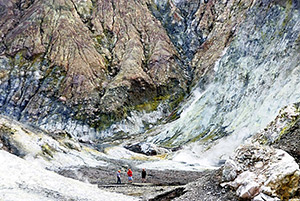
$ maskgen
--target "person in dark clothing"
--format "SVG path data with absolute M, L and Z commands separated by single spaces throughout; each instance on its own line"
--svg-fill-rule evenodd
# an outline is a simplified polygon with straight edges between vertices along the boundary
M 117 175 L 117 184 L 121 184 L 121 176 L 120 172 L 122 171 L 118 170 Z
M 146 181 L 146 176 L 147 174 L 144 168 L 143 167 L 142 174 L 142 182 L 145 183 Z

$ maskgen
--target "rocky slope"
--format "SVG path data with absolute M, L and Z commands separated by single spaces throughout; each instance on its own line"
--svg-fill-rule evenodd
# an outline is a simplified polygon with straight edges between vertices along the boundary
M 153 124 L 165 117 L 180 103 L 191 87 L 196 85 L 204 89 L 219 76 L 215 71 L 220 58 L 228 47 L 236 48 L 236 56 L 240 57 L 246 50 L 238 49 L 245 44 L 241 42 L 245 33 L 249 44 L 245 41 L 249 49 L 260 48 L 259 44 L 250 43 L 254 38 L 249 35 L 262 34 L 263 42 L 261 47 L 279 42 L 281 33 L 297 32 L 297 25 L 291 30 L 292 25 L 296 20 L 293 14 L 298 5 L 292 2 L 268 1 L 261 3 L 250 0 L 173 1 L 175 0 L 155 1 L 148 0 L 140 1 L 122 1 L 117 0 L 105 1 L 87 0 L 25 1 L 1 1 L 0 53 L 1 57 L 0 86 L 1 93 L 0 100 L 1 113 L 49 130 L 62 129 L 79 136 L 88 135 L 92 138 L 120 133 L 128 133 L 128 130 L 109 131 L 109 134 L 99 132 L 108 128 L 111 124 L 134 116 L 131 111 L 144 111 L 148 112 L 159 110 L 161 115 L 155 120 L 143 120 L 139 126 L 144 132 L 149 123 Z M 264 18 L 269 19 L 273 13 L 278 26 L 283 28 L 274 38 L 264 37 L 267 27 L 261 27 L 266 23 L 256 20 Z M 295 37 L 283 38 L 282 42 L 295 41 L 296 33 Z M 275 7 L 283 7 L 282 14 L 276 11 Z M 246 55 L 242 58 L 255 57 L 255 51 L 252 55 Z M 258 17 L 254 15 L 258 9 L 262 11 Z M 240 31 L 246 29 L 252 30 L 253 33 Z M 275 16 L 283 15 L 281 20 Z M 259 60 L 265 58 L 261 53 Z M 233 65 L 241 65 L 240 61 Z M 259 26 L 254 30 L 254 24 Z M 230 44 L 235 39 L 235 45 Z M 271 6 L 273 10 L 266 10 Z M 263 65 L 260 60 L 258 65 Z
M 198 171 L 208 167 L 218 166 L 231 156 L 221 171 L 188 174 L 185 178 L 187 182 L 200 177 L 196 182 L 184 187 L 180 186 L 153 199 L 169 199 L 179 195 L 179 200 L 189 200 L 201 197 L 207 200 L 233 200 L 237 199 L 272 200 L 295 198 L 299 195 L 299 145 L 299 103 L 283 108 L 277 117 L 277 112 L 286 105 L 300 101 L 299 78 L 300 5 L 298 1 L 268 0 L 259 1 L 251 0 L 160 0 L 55 0 L 51 1 L 41 0 L 2 0 L 0 6 L 0 113 L 19 121 L 0 116 L 0 154 L 5 161 L 14 160 L 13 167 L 24 163 L 27 171 L 19 171 L 14 167 L 10 174 L 25 175 L 21 183 L 14 177 L 8 178 L 5 171 L 1 171 L 0 178 L 10 179 L 8 183 L 2 184 L 4 194 L 34 196 L 36 200 L 52 195 L 51 199 L 76 199 L 50 183 L 44 184 L 36 178 L 33 185 L 29 175 L 40 170 L 36 165 L 55 171 L 63 175 L 84 181 L 89 181 L 100 184 L 97 174 L 113 175 L 118 168 L 124 170 L 131 165 L 136 172 L 145 167 L 158 170 L 154 173 L 160 175 L 168 185 L 187 172 L 174 170 L 171 178 L 163 169 L 189 170 Z M 232 156 L 233 150 L 253 134 L 252 144 L 240 146 Z M 43 173 L 54 179 L 59 178 L 66 183 L 70 181 L 47 171 Z M 90 192 L 95 188 L 78 182 L 73 188 L 86 188 Z M 2 162 L 0 167 L 4 170 L 11 168 Z M 112 191 L 121 192 L 120 188 L 112 187 Z M 24 126 L 18 122 L 29 124 L 35 127 Z M 115 172 L 103 170 L 108 166 Z M 153 176 L 152 182 L 161 182 Z M 84 199 L 80 190 L 78 199 Z M 10 154 L 20 156 L 20 160 Z M 29 168 L 35 169 L 31 174 Z
M 148 110 L 154 110 L 160 101 L 172 96 L 172 102 L 176 102 L 187 90 L 189 77 L 185 75 L 186 69 L 182 66 L 178 55 L 166 32 L 158 20 L 154 18 L 147 6 L 147 1 L 85 1 L 59 0 L 55 1 L 1 1 L 1 37 L 0 41 L 1 47 L 1 93 L 0 104 L 2 113 L 12 116 L 20 120 L 28 121 L 48 129 L 59 127 L 79 134 L 78 127 L 92 133 L 100 129 L 106 128 L 110 123 L 127 116 L 127 110 L 132 110 L 138 105 L 150 101 Z
M 190 142 L 196 142 L 200 140 L 205 143 L 213 141 L 225 136 L 231 136 L 233 142 L 254 134 L 259 130 L 265 127 L 270 121 L 276 117 L 278 111 L 284 106 L 298 101 L 300 96 L 298 89 L 300 85 L 298 77 L 300 67 L 298 58 L 299 54 L 299 6 L 294 2 L 284 2 L 271 1 L 269 2 L 257 2 L 249 7 L 244 20 L 240 25 L 231 41 L 225 49 L 217 62 L 213 63 L 214 67 L 208 69 L 200 79 L 198 87 L 184 106 L 175 116 L 180 117 L 177 120 L 149 131 L 146 141 L 169 147 L 175 147 Z M 208 58 L 206 62 L 202 60 L 201 65 L 207 65 L 213 58 Z M 202 79 L 208 81 L 203 84 Z M 215 48 L 212 44 L 209 48 Z M 213 40 L 217 43 L 220 40 Z
M 132 153 L 122 153 L 118 156 L 116 151 L 112 153 L 108 150 L 103 153 L 99 152 L 79 143 L 66 133 L 45 133 L 3 117 L 0 118 L 0 125 L 1 169 L 0 178 L 5 178 L 1 190 L 4 200 L 22 200 L 25 195 L 27 199 L 36 200 L 42 199 L 53 200 L 75 199 L 80 200 L 101 200 L 111 196 L 126 200 L 138 198 L 142 200 L 168 200 L 172 199 L 179 200 L 203 199 L 208 200 L 254 200 L 258 201 L 269 200 L 285 200 L 299 197 L 299 166 L 291 156 L 283 150 L 275 149 L 271 146 L 285 145 L 282 148 L 297 158 L 295 154 L 295 139 L 299 134 L 296 129 L 299 116 L 299 104 L 294 104 L 282 109 L 277 118 L 263 130 L 248 140 L 248 144 L 241 145 L 221 169 L 201 172 L 195 171 L 185 171 L 193 164 L 185 164 L 185 170 L 166 170 L 148 169 L 147 184 L 142 184 L 139 175 L 141 168 L 135 166 L 145 160 L 152 161 L 158 161 L 163 164 L 162 158 Z M 72 178 L 86 183 L 97 184 L 100 189 L 120 193 L 135 197 L 122 197 L 118 195 L 100 191 L 92 185 L 73 181 L 60 176 L 48 170 L 56 172 L 63 176 Z M 126 179 L 126 171 L 129 166 L 134 170 L 134 185 L 128 185 Z M 122 177 L 123 185 L 114 185 L 115 173 L 118 169 L 122 169 Z M 69 193 L 68 183 L 74 189 L 81 188 L 74 194 Z M 87 197 L 81 190 L 92 192 Z M 60 180 L 59 184 L 55 184 L 50 180 Z M 33 178 L 32 174 L 40 176 Z M 10 160 L 15 163 L 7 162 Z M 287 139 L 291 139 L 288 143 Z M 19 156 L 18 158 L 12 154 Z
M 245 19 L 245 14 L 255 3 L 255 1 L 249 0 L 242 1 L 228 0 L 223 1 L 219 0 L 211 0 L 207 1 L 199 0 L 194 1 L 186 0 L 166 0 L 162 1 L 155 1 L 157 6 L 151 9 L 155 17 L 160 20 L 168 33 L 172 42 L 174 43 L 181 57 L 184 64 L 192 69 L 193 83 L 194 85 L 198 83 L 199 79 L 203 80 L 199 83 L 204 84 L 209 81 L 210 76 L 206 75 L 212 73 L 215 63 L 221 55 L 224 49 L 228 46 L 238 30 L 241 23 Z

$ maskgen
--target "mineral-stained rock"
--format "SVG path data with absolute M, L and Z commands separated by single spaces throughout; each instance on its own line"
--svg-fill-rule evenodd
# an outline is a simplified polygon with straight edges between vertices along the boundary
M 228 159 L 224 165 L 223 173 L 222 176 L 223 176 L 222 180 L 225 181 L 230 181 L 234 180 L 237 176 L 238 172 L 240 172 L 239 168 L 233 160 L 229 159 Z
M 297 192 L 300 173 L 299 166 L 292 157 L 282 150 L 260 145 L 257 143 L 255 144 L 251 144 L 241 145 L 236 151 L 232 159 L 228 163 L 235 163 L 235 165 L 225 165 L 223 171 L 223 178 L 234 178 L 229 182 L 223 183 L 222 186 L 228 185 L 236 189 L 237 189 L 237 195 L 244 199 L 251 199 L 258 195 L 261 192 L 270 196 L 282 199 L 287 199 L 293 196 Z M 227 174 L 233 171 L 237 171 L 238 175 L 236 178 L 230 177 Z
M 194 68 L 194 81 L 202 79 L 206 82 L 210 80 L 211 75 L 208 74 L 214 73 L 213 71 L 217 61 L 222 55 L 230 43 L 234 36 L 238 32 L 239 26 L 244 19 L 246 14 L 247 10 L 251 8 L 255 2 L 251 0 L 240 1 L 232 0 L 225 1 L 217 0 L 211 0 L 202 7 L 195 13 L 195 21 L 196 23 L 199 19 L 198 30 L 202 30 L 205 40 L 197 50 L 194 56 L 192 61 L 192 65 Z
M 236 0 L 229 0 L 225 1 L 221 0 L 214 0 L 204 1 L 196 0 L 192 1 L 188 0 L 179 1 L 169 0 L 164 1 L 155 1 L 157 5 L 150 7 L 155 17 L 160 20 L 168 33 L 172 42 L 174 43 L 182 59 L 183 63 L 193 69 L 194 84 L 198 83 L 199 78 L 207 77 L 206 72 L 212 73 L 215 62 L 221 57 L 223 51 L 230 43 L 240 24 L 243 20 L 247 11 L 255 2 L 251 0 L 238 1 Z
M 152 139 L 146 140 L 168 147 L 175 147 L 189 142 L 200 141 L 200 144 L 209 144 L 227 135 L 234 136 L 234 140 L 243 139 L 242 134 L 246 137 L 255 134 L 257 130 L 265 127 L 276 115 L 279 109 L 292 102 L 298 102 L 300 81 L 295 77 L 300 67 L 298 62 L 299 48 L 299 12 L 294 3 L 284 8 L 272 1 L 253 1 L 253 4 L 246 4 L 246 1 L 238 1 L 242 4 L 235 2 L 234 6 L 229 6 L 233 13 L 224 22 L 228 22 L 233 18 L 241 14 L 245 12 L 246 16 L 241 25 L 237 25 L 237 29 L 227 47 L 219 52 L 218 45 L 224 38 L 225 32 L 211 42 L 199 57 L 208 56 L 197 64 L 195 68 L 203 69 L 203 73 L 196 89 L 191 96 L 191 101 L 186 104 L 179 118 L 173 122 L 151 131 Z M 235 146 L 228 142 L 228 149 L 234 150 Z M 220 153 L 216 158 L 224 159 L 224 153 Z M 244 4 L 250 6 L 249 10 L 243 10 Z M 209 63 L 216 58 L 217 62 Z M 209 37 L 202 45 L 209 41 Z M 240 12 L 235 16 L 236 11 Z M 222 27 L 227 28 L 223 23 Z M 221 56 L 216 56 L 221 52 Z M 207 68 L 203 66 L 211 66 Z
M 299 118 L 300 112 L 299 107 L 299 103 L 294 103 L 296 104 L 291 104 L 282 108 L 276 118 L 271 122 L 265 128 L 259 132 L 254 136 L 253 137 L 253 142 L 258 142 L 262 144 L 272 145 L 273 144 L 280 140 L 281 137 L 286 135 L 287 134 L 289 130 L 291 130 L 293 126 L 296 126 Z
M 300 113 L 299 107 L 299 103 L 295 103 L 287 106 L 280 110 L 275 120 L 270 123 L 265 129 L 261 131 L 253 137 L 253 141 L 256 141 L 262 144 L 272 145 L 277 148 L 284 150 L 294 157 L 297 163 L 300 164 L 300 148 L 298 143 L 300 139 L 300 121 L 299 117 Z
M 240 186 L 239 187 L 237 190 L 237 195 L 240 195 L 238 196 L 244 199 L 249 199 L 253 198 L 253 196 L 257 195 L 259 192 L 259 187 L 260 187 L 258 183 L 256 182 L 250 181 L 252 182 L 249 182 Z
M 94 128 L 101 129 L 106 127 L 113 121 L 123 118 L 127 110 L 132 110 L 134 106 L 158 97 L 181 94 L 181 97 L 186 91 L 188 78 L 179 60 L 178 54 L 163 27 L 147 7 L 147 1 L 133 1 L 114 0 L 106 1 L 61 0 L 49 1 L 43 0 L 41 1 L 1 1 L 0 20 L 0 80 L 0 107 L 3 113 L 27 121 L 44 126 L 44 128 L 57 127 L 71 131 L 76 132 L 76 127 L 84 125 Z
M 48 130 L 65 129 L 81 135 L 85 133 L 94 133 L 109 126 L 111 122 L 127 117 L 127 111 L 133 110 L 135 106 L 154 99 L 169 100 L 169 109 L 173 109 L 179 102 L 188 88 L 193 76 L 192 68 L 196 69 L 194 84 L 212 66 L 230 40 L 231 36 L 242 20 L 244 12 L 248 9 L 252 1 L 245 0 L 242 4 L 235 0 L 226 1 L 214 0 L 205 2 L 201 1 L 153 1 L 149 0 L 139 1 L 110 0 L 106 1 L 61 0 L 49 1 L 1 1 L 0 24 L 0 80 L 0 106 L 3 113 L 24 121 L 28 121 L 43 127 Z M 231 17 L 232 12 L 237 13 Z

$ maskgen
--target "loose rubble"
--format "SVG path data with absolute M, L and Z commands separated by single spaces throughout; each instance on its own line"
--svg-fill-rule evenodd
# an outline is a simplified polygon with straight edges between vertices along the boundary
M 253 199 L 257 200 L 262 199 L 267 196 L 271 196 L 273 200 L 280 199 L 287 199 L 294 196 L 293 195 L 297 192 L 300 173 L 299 166 L 291 156 L 286 152 L 282 150 L 273 148 L 268 146 L 264 146 L 257 143 L 255 144 L 249 144 L 241 145 L 236 151 L 233 157 L 226 162 L 224 166 L 222 178 L 223 183 L 221 185 L 224 187 L 229 186 L 235 189 L 238 196 L 243 199 Z

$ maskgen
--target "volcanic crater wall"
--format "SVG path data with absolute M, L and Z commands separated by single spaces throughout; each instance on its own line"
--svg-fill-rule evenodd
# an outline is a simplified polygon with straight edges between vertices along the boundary
M 1 113 L 49 129 L 64 129 L 78 134 L 82 132 L 95 133 L 99 130 L 106 128 L 113 122 L 126 117 L 127 111 L 134 110 L 137 106 L 146 102 L 152 102 L 165 100 L 171 97 L 175 105 L 167 109 L 172 109 L 187 91 L 189 78 L 176 50 L 160 22 L 152 14 L 146 5 L 153 3 L 144 1 L 120 1 L 116 0 L 106 1 L 57 0 L 52 1 L 40 0 L 42 1 L 1 1 L 0 19 L 0 62 L 0 105 Z M 156 110 L 157 103 L 148 110 Z
M 299 46 L 299 28 L 295 15 L 299 9 L 298 1 L 282 1 L 278 0 L 257 2 L 252 0 L 211 0 L 207 1 L 173 0 L 156 1 L 146 0 L 59 0 L 47 1 L 5 0 L 0 2 L 0 112 L 4 114 L 48 130 L 62 129 L 79 136 L 86 135 L 97 136 L 101 130 L 108 128 L 112 123 L 128 118 L 134 110 L 153 112 L 163 103 L 163 115 L 167 115 L 178 105 L 194 86 L 199 86 L 204 92 L 211 83 L 220 80 L 220 89 L 230 83 L 230 77 L 240 80 L 243 86 L 235 91 L 236 96 L 231 98 L 215 95 L 206 97 L 213 102 L 224 101 L 224 108 L 217 105 L 216 111 L 233 111 L 229 108 L 240 107 L 240 95 L 251 94 L 249 84 L 260 81 L 269 84 L 269 80 L 257 79 L 251 75 L 255 65 L 258 69 L 278 66 L 274 60 L 281 58 L 285 61 L 291 70 L 299 64 L 292 58 L 298 53 L 293 50 Z M 286 45 L 276 51 L 272 48 L 281 43 Z M 282 68 L 276 67 L 273 73 L 280 74 Z M 220 119 L 216 114 L 208 121 L 215 122 L 214 118 Z M 262 65 L 265 61 L 271 65 Z M 225 67 L 226 62 L 231 68 Z

